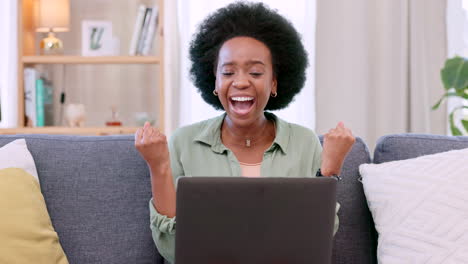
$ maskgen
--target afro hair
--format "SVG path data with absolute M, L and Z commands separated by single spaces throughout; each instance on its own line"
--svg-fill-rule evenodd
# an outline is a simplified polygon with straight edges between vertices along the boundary
M 217 96 L 213 95 L 216 80 L 214 73 L 218 59 L 218 54 L 221 47 L 227 40 L 240 36 L 251 37 L 260 41 L 268 47 L 272 56 L 273 71 L 277 81 L 277 97 L 271 97 L 264 110 L 278 110 L 286 107 L 301 90 L 305 82 L 305 71 L 308 65 L 307 54 L 301 41 L 301 37 L 290 22 L 275 11 L 260 3 L 236 2 L 218 10 L 206 18 L 200 25 L 190 45 L 189 54 L 192 65 L 190 71 L 191 78 L 204 100 L 216 109 L 223 109 L 222 105 Z

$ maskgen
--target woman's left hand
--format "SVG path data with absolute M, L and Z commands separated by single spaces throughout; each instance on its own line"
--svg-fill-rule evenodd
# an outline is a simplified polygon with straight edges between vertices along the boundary
M 339 175 L 341 171 L 342 166 L 346 156 L 352 147 L 355 142 L 355 138 L 352 133 L 350 129 L 346 128 L 342 122 L 339 122 L 336 128 L 332 129 L 324 135 L 322 158 L 321 171 L 324 176 Z

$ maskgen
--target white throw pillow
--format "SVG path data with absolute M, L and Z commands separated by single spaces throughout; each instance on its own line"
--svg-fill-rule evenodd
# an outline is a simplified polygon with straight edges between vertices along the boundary
M 377 255 L 379 264 L 424 263 L 454 263 L 468 263 L 468 149 L 462 149 L 405 160 L 389 162 L 380 164 L 364 164 L 359 167 L 369 208 L 373 217 L 376 229 L 379 234 Z
M 27 147 L 25 139 L 18 139 L 11 142 L 0 148 L 0 169 L 11 168 L 19 168 L 24 170 L 30 174 L 39 182 L 36 168 L 34 160 Z

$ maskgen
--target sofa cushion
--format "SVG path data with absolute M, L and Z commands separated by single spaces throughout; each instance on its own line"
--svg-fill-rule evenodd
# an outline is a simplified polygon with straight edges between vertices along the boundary
M 70 263 L 78 264 L 101 263 L 162 263 L 151 236 L 147 204 L 151 196 L 151 188 L 149 172 L 146 165 L 134 148 L 134 136 L 114 136 L 92 137 L 37 135 L 22 135 L 20 136 L 0 136 L 0 147 L 18 138 L 25 138 L 36 165 L 42 190 L 53 225 L 60 238 L 61 243 Z
M 68 264 L 67 259 L 59 242 L 59 239 L 53 227 L 42 195 L 40 189 L 38 180 L 28 172 L 23 169 L 17 168 L 7 168 L 5 169 L 0 169 L 0 246 L 0 263 L 26 263 L 49 264 Z
M 396 134 L 392 135 L 387 135 L 379 138 L 374 153 L 373 163 L 377 163 L 377 164 L 390 161 L 408 159 L 426 155 L 458 149 L 468 148 L 468 137 L 456 136 L 429 135 L 425 134 Z
M 341 206 L 338 215 L 340 222 L 339 228 L 334 238 L 333 255 L 333 263 L 338 263 L 342 264 L 349 263 L 358 263 L 363 264 L 372 263 L 376 263 L 376 234 L 372 220 L 363 191 L 362 185 L 358 180 L 360 177 L 358 169 L 359 165 L 371 162 L 368 148 L 361 138 L 357 138 L 355 144 L 345 160 L 341 175 L 343 180 L 339 182 L 337 189 L 337 200 Z M 319 138 L 323 143 L 323 137 Z
M 468 148 L 468 137 L 464 136 L 448 136 L 424 134 L 411 134 L 406 133 L 402 134 L 397 134 L 387 135 L 379 138 L 374 151 L 373 163 L 379 164 L 384 162 L 414 158 L 421 156 L 443 152 L 451 150 Z
M 468 201 L 468 159 L 468 148 L 457 150 L 418 157 L 418 158 L 374 164 L 365 164 L 360 166 L 360 170 L 367 200 L 376 224 L 376 228 L 379 233 L 378 258 L 378 263 L 464 263 L 468 257 L 468 233 L 468 224 L 466 220 L 468 208 L 466 201 Z

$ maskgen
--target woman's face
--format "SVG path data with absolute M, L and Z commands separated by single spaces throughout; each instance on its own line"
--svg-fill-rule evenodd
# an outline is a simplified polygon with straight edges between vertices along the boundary
M 219 51 L 218 62 L 216 69 L 216 89 L 220 101 L 230 120 L 236 124 L 242 126 L 248 126 L 263 117 L 263 112 L 270 97 L 270 93 L 276 93 L 277 85 L 276 79 L 273 73 L 273 68 L 271 54 L 267 46 L 261 42 L 251 37 L 235 37 L 225 42 Z

